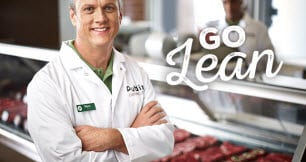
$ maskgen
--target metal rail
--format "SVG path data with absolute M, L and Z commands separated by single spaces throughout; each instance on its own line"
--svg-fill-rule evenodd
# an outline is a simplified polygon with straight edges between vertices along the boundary
M 7 129 L 12 129 L 0 123 L 0 143 L 12 149 L 34 161 L 41 161 L 37 151 L 32 141 L 29 140 L 23 137 L 13 133 L 13 132 L 17 132 L 12 130 L 11 131 Z
M 208 85 L 209 89 L 239 94 L 269 99 L 298 104 L 306 105 L 306 91 L 297 89 L 293 89 L 286 87 L 275 86 L 262 84 L 254 82 L 248 81 L 233 80 L 225 82 L 224 81 L 216 80 Z M 52 60 L 55 56 L 59 54 L 58 51 L 54 50 L 38 48 L 28 47 L 23 46 L 0 43 L 0 54 L 8 55 L 26 58 L 42 61 L 48 61 Z M 142 66 L 152 80 L 166 82 L 166 76 L 171 72 L 176 71 L 180 71 L 180 69 L 142 62 L 139 62 L 139 65 Z M 194 76 L 192 80 L 196 80 Z

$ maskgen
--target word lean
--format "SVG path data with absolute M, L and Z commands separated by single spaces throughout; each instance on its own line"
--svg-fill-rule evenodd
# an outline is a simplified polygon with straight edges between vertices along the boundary
M 218 58 L 213 54 L 208 54 L 201 57 L 198 61 L 195 69 L 196 79 L 204 84 L 200 85 L 193 82 L 186 76 L 188 70 L 193 39 L 189 38 L 185 43 L 175 49 L 171 51 L 167 54 L 166 61 L 169 65 L 174 66 L 177 64 L 173 61 L 173 56 L 178 53 L 182 53 L 181 51 L 185 49 L 184 57 L 182 67 L 180 72 L 171 72 L 167 75 L 166 80 L 169 85 L 177 85 L 185 82 L 187 85 L 196 90 L 201 91 L 208 89 L 207 83 L 215 81 L 219 76 L 222 81 L 227 81 L 231 80 L 235 75 L 237 79 L 243 79 L 247 77 L 254 79 L 258 62 L 259 62 L 262 57 L 267 56 L 266 77 L 272 77 L 276 76 L 279 72 L 283 64 L 283 61 L 280 62 L 274 73 L 272 70 L 274 59 L 274 52 L 268 49 L 263 51 L 259 54 L 259 51 L 254 51 L 252 56 L 252 60 L 247 70 L 242 75 L 243 63 L 244 60 L 247 56 L 247 54 L 240 52 L 233 52 L 229 54 L 223 59 L 217 72 L 214 76 L 206 77 L 202 76 L 202 72 L 207 72 L 212 70 L 216 68 L 218 64 Z M 202 31 L 199 38 L 200 43 L 203 48 L 208 49 L 217 49 L 220 45 L 221 37 L 224 44 L 229 47 L 236 48 L 242 46 L 245 41 L 245 32 L 241 27 L 237 26 L 231 26 L 224 29 L 222 33 L 222 37 L 217 35 L 218 29 L 214 28 L 207 28 Z M 232 73 L 226 76 L 226 68 L 229 62 L 234 59 L 237 59 L 235 67 Z M 236 41 L 231 41 L 229 38 L 229 34 L 232 32 L 237 32 L 239 37 Z M 207 37 L 211 37 L 208 43 Z M 206 66 L 204 68 L 204 62 Z M 207 67 L 207 62 L 209 64 Z

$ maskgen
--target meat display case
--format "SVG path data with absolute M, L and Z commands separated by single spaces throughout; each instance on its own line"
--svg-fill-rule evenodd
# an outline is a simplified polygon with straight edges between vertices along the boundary
M 290 81 L 296 85 L 292 87 L 278 82 L 274 86 L 272 82 L 264 80 L 262 82 L 235 80 L 224 82 L 219 80 L 215 81 L 209 85 L 209 89 L 205 91 L 195 91 L 183 84 L 176 86 L 169 86 L 165 80 L 167 73 L 177 71 L 181 69 L 154 64 L 148 59 L 138 59 L 140 64 L 148 73 L 158 94 L 158 99 L 177 128 L 185 130 L 190 133 L 193 137 L 200 136 L 212 136 L 216 138 L 219 143 L 229 142 L 235 145 L 243 146 L 252 149 L 260 148 L 270 152 L 289 154 L 293 157 L 293 162 L 306 157 L 303 152 L 306 149 L 300 143 L 305 142 L 306 100 L 306 92 L 304 86 L 297 86 L 294 78 Z M 0 43 L 0 114 L 1 118 L 0 127 L 0 143 L 5 145 L 26 156 L 35 161 L 39 161 L 39 157 L 30 136 L 27 131 L 26 120 L 26 115 L 8 120 L 10 112 L 3 113 L 1 109 L 6 101 L 11 101 L 15 105 L 22 103 L 26 104 L 26 87 L 36 71 L 58 54 L 58 51 L 53 50 L 20 46 Z

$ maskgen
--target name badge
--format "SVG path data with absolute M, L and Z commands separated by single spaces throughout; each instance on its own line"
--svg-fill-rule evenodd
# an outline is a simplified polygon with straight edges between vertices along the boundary
M 90 103 L 86 104 L 76 105 L 77 106 L 77 110 L 78 112 L 82 112 L 96 110 L 96 108 L 94 103 Z

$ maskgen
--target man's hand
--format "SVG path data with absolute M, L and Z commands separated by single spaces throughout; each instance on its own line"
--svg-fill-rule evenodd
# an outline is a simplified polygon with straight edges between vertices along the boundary
M 132 128 L 136 128 L 146 126 L 157 125 L 165 123 L 167 123 L 167 120 L 163 119 L 166 115 L 163 109 L 159 106 L 157 101 L 151 101 L 142 108 L 141 112 L 137 115 L 135 120 L 134 121 L 131 126 Z
M 127 154 L 128 152 L 125 145 L 123 138 L 120 133 L 117 129 L 107 128 L 100 128 L 89 126 L 77 126 L 75 128 L 77 136 L 81 139 L 82 143 L 82 150 L 85 151 L 91 151 L 100 152 L 112 149 L 122 152 Z

